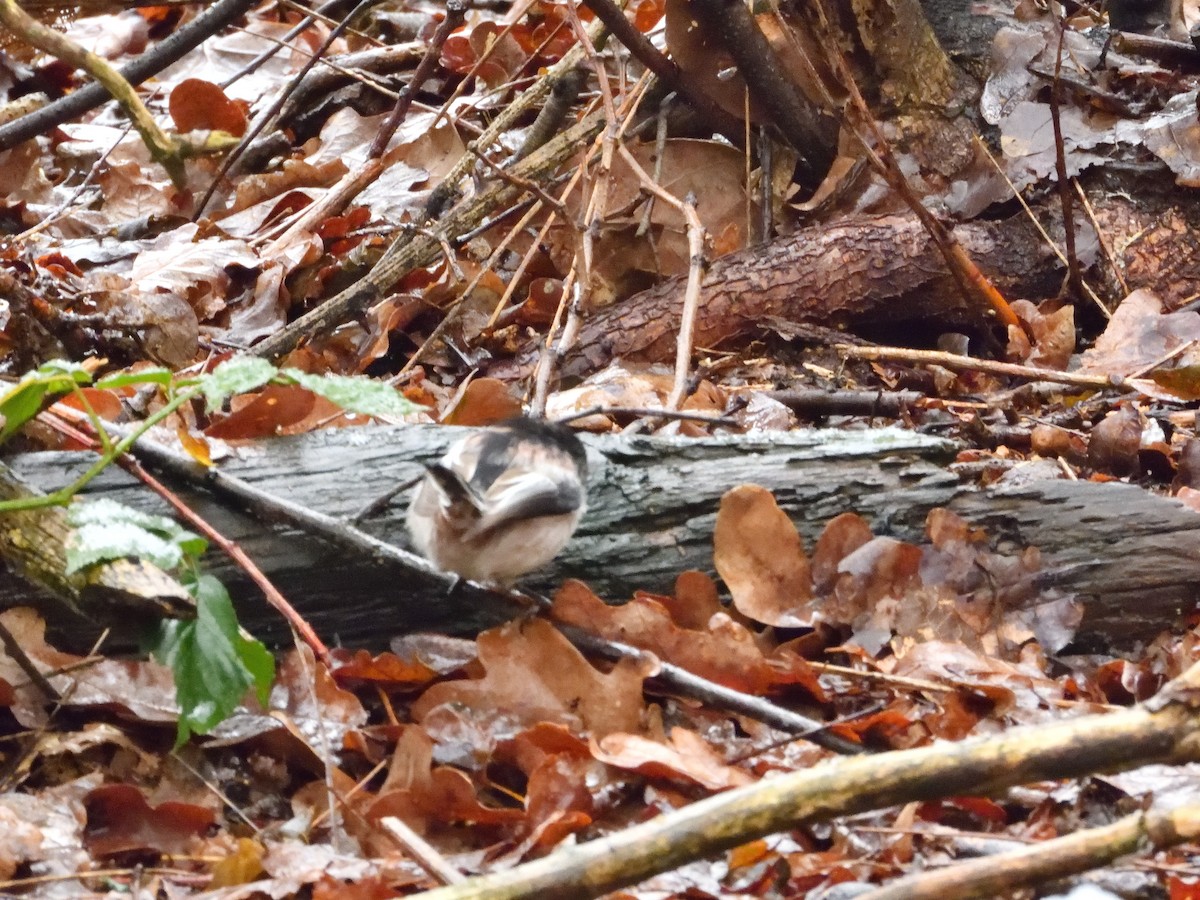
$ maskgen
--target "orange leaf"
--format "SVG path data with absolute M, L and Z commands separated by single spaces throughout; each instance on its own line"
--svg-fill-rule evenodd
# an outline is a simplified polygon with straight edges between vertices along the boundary
M 811 616 L 804 606 L 812 597 L 812 584 L 809 564 L 800 536 L 786 514 L 779 508 L 770 492 L 758 485 L 742 485 L 729 491 L 723 496 L 717 517 L 714 536 L 714 565 L 730 590 L 735 607 L 741 612 L 758 622 L 782 627 L 805 627 L 811 625 Z
M 246 125 L 245 109 L 238 103 L 230 99 L 218 85 L 199 79 L 186 79 L 178 84 L 171 93 L 169 101 L 169 112 L 178 130 L 183 133 L 195 130 L 221 130 L 238 137 L 244 133 Z

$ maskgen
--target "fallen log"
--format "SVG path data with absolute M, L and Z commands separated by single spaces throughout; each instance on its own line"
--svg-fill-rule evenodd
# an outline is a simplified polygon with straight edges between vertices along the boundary
M 934 335 L 956 329 L 977 334 L 982 323 L 978 309 L 967 301 L 923 226 L 911 215 L 856 217 L 799 229 L 770 242 L 719 257 L 709 267 L 702 283 L 695 332 L 695 346 L 730 348 L 762 335 L 772 322 L 810 323 L 859 333 L 902 325 L 921 327 Z M 1119 248 L 1115 261 L 1129 289 L 1153 289 L 1172 310 L 1200 291 L 1194 231 L 1186 226 L 1198 213 L 1190 196 L 1170 197 L 1139 188 L 1136 204 L 1121 197 L 1122 179 L 1097 177 L 1092 199 L 1097 222 L 1109 245 Z M 669 279 L 585 317 L 577 340 L 564 356 L 557 373 L 567 381 L 585 378 L 617 359 L 662 363 L 673 359 L 682 305 L 684 278 Z M 1058 296 L 1064 269 L 1028 218 L 1021 214 L 1002 221 L 979 220 L 958 224 L 953 233 L 981 270 L 1007 297 L 1035 299 Z M 512 379 L 530 371 L 540 352 L 540 342 L 517 358 L 497 360 L 488 374 Z M 1085 263 L 1097 263 L 1092 226 L 1080 224 L 1087 246 Z M 1093 277 L 1106 282 L 1113 272 L 1099 264 Z M 1037 211 L 1043 222 L 1056 220 L 1052 208 Z
M 1130 643 L 1156 634 L 1195 606 L 1200 589 L 1192 574 L 1200 551 L 1200 517 L 1180 504 L 1126 484 L 1050 481 L 1004 490 L 981 491 L 961 481 L 944 466 L 955 449 L 949 443 L 893 428 L 858 431 L 813 430 L 766 436 L 731 436 L 699 439 L 605 436 L 589 438 L 589 510 L 576 536 L 553 566 L 526 581 L 531 589 L 548 591 L 567 576 L 585 580 L 604 598 L 619 602 L 638 589 L 669 591 L 678 573 L 691 567 L 711 571 L 712 531 L 721 494 L 735 485 L 750 482 L 769 488 L 810 545 L 828 520 L 848 510 L 864 515 L 877 533 L 919 539 L 929 510 L 946 506 L 987 531 L 996 547 L 1016 553 L 1031 545 L 1040 549 L 1044 585 L 1085 604 L 1079 639 L 1084 645 Z M 511 615 L 512 608 L 467 608 L 441 587 L 403 569 L 349 556 L 315 537 L 262 523 L 196 485 L 179 485 L 180 496 L 248 552 L 327 641 L 379 647 L 396 634 L 422 628 L 468 632 Z M 332 516 L 347 517 L 396 484 L 414 478 L 462 432 L 454 428 L 409 426 L 347 429 L 260 442 L 221 462 L 222 470 L 272 493 Z M 290 640 L 281 622 L 226 559 L 210 553 L 210 570 L 227 582 L 238 601 L 245 626 L 270 643 Z M 9 462 L 19 474 L 41 489 L 51 489 L 77 474 L 93 458 L 83 453 L 46 452 L 18 455 Z M 167 513 L 160 500 L 115 468 L 92 483 L 88 492 L 153 512 Z M 405 545 L 403 496 L 363 527 L 381 537 Z M 7 573 L 0 577 L 0 606 L 31 602 L 27 585 Z

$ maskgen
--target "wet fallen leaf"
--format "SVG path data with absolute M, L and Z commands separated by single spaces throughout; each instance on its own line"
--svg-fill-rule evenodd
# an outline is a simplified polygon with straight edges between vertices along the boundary
M 720 790 L 752 783 L 755 779 L 743 771 L 728 765 L 716 755 L 706 742 L 693 732 L 680 728 L 672 728 L 666 742 L 653 741 L 637 735 L 623 734 L 612 734 L 598 740 L 593 739 L 592 751 L 596 758 L 608 764 L 637 771 L 650 778 L 685 779 L 713 790 Z
M 484 633 L 478 639 L 479 662 L 485 672 L 483 678 L 451 681 L 431 686 L 412 706 L 412 716 L 418 721 L 441 704 L 450 703 L 474 710 L 478 715 L 501 715 L 516 723 L 531 725 L 544 721 L 557 722 L 600 735 L 615 731 L 637 731 L 643 707 L 642 682 L 646 674 L 631 660 L 620 660 L 607 675 L 593 667 L 551 624 L 537 619 L 512 623 Z
M 699 630 L 682 628 L 675 623 L 663 605 L 644 595 L 620 606 L 608 606 L 580 582 L 568 580 L 555 595 L 552 614 L 557 621 L 576 626 L 603 637 L 627 643 L 650 651 L 663 660 L 679 666 L 692 673 L 736 689 L 758 694 L 764 692 L 774 683 L 776 676 L 749 630 L 722 612 L 711 616 Z
M 185 854 L 193 847 L 196 839 L 214 826 L 216 819 L 213 811 L 189 803 L 165 802 L 152 808 L 138 789 L 129 784 L 109 784 L 95 789 L 85 797 L 87 820 L 84 830 L 84 843 L 96 859 L 146 851 L 162 854 Z
M 770 492 L 756 485 L 743 485 L 729 491 L 722 497 L 714 533 L 714 565 L 731 592 L 735 607 L 746 616 L 763 623 L 783 627 L 807 627 L 813 622 L 805 604 L 812 598 L 812 582 L 808 560 L 799 534 L 784 512 L 780 510 Z

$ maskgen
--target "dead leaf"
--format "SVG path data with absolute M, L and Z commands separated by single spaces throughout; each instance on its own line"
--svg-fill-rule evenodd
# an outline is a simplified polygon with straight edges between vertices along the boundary
M 563 723 L 599 736 L 614 731 L 635 731 L 638 727 L 644 704 L 641 685 L 645 675 L 639 663 L 623 658 L 606 675 L 593 667 L 550 623 L 536 619 L 512 623 L 484 633 L 478 639 L 479 661 L 485 673 L 480 679 L 450 681 L 432 686 L 412 705 L 412 715 L 417 722 L 441 704 L 452 703 L 475 711 L 477 715 L 501 715 L 526 726 L 545 721 Z
M 812 598 L 812 582 L 809 564 L 800 536 L 786 514 L 779 508 L 770 492 L 756 485 L 743 485 L 729 491 L 722 497 L 714 532 L 714 565 L 729 589 L 736 609 L 758 622 L 781 627 L 809 627 L 813 622 L 805 606 Z
M 315 395 L 299 385 L 269 385 L 257 394 L 234 397 L 231 403 L 233 410 L 230 414 L 217 418 L 203 431 L 207 437 L 223 440 L 251 440 L 276 435 L 284 428 L 304 419 L 314 407 Z
M 1139 467 L 1139 454 L 1143 429 L 1143 422 L 1140 413 L 1130 404 L 1111 412 L 1091 430 L 1088 443 L 1088 463 L 1094 470 L 1111 474 L 1121 478 L 1137 473 Z
M 196 130 L 223 131 L 240 138 L 246 129 L 246 107 L 241 103 L 231 100 L 217 84 L 200 79 L 186 79 L 174 87 L 170 94 L 168 108 L 172 119 L 179 132 L 184 133 Z
M 664 743 L 629 734 L 611 734 L 599 740 L 592 738 L 592 751 L 596 758 L 607 764 L 636 771 L 650 778 L 683 779 L 713 790 L 722 790 L 752 783 L 756 780 L 746 772 L 726 764 L 703 739 L 689 730 L 677 727 L 671 729 L 668 740 Z
M 580 582 L 569 579 L 555 595 L 552 614 L 557 621 L 576 626 L 605 638 L 628 643 L 651 652 L 663 660 L 679 666 L 692 673 L 735 689 L 757 694 L 765 692 L 775 681 L 775 673 L 763 655 L 750 631 L 723 612 L 711 616 L 700 631 L 683 628 L 675 623 L 664 606 L 644 594 L 620 606 L 608 606 Z
M 514 395 L 510 387 L 497 379 L 482 377 L 471 380 L 452 407 L 442 418 L 443 424 L 466 426 L 488 426 L 521 415 L 522 407 L 520 400 Z
M 127 784 L 108 784 L 91 791 L 84 800 L 88 820 L 84 829 L 84 843 L 95 858 L 150 851 L 161 854 L 180 855 L 190 851 L 196 839 L 214 826 L 216 820 L 213 811 L 192 804 L 167 801 L 152 808 L 137 788 Z
M 1128 377 L 1162 360 L 1187 343 L 1200 341 L 1200 315 L 1194 311 L 1164 313 L 1162 301 L 1150 291 L 1135 290 L 1123 299 L 1103 332 L 1092 347 L 1082 354 L 1080 371 L 1089 374 Z M 1185 365 L 1193 361 L 1194 351 L 1175 361 L 1175 365 Z
M 419 659 L 405 660 L 392 653 L 385 653 L 373 656 L 365 650 L 360 649 L 350 654 L 347 659 L 335 663 L 331 673 L 338 683 L 343 685 L 350 684 L 368 683 L 386 690 L 408 689 L 428 683 L 438 676 L 436 672 Z M 342 655 L 335 650 L 335 656 Z

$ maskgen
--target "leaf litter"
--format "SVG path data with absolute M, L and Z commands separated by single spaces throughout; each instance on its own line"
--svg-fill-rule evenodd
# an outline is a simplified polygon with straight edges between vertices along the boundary
M 109 895 L 148 883 L 166 896 L 397 896 L 434 885 L 381 824 L 396 815 L 466 873 L 510 866 L 771 774 L 810 768 L 829 753 L 755 721 L 661 689 L 650 659 L 590 662 L 545 620 L 520 619 L 466 642 L 421 635 L 397 640 L 394 653 L 339 652 L 331 674 L 300 650 L 285 656 L 267 705 L 249 700 L 211 735 L 168 754 L 177 711 L 169 672 L 155 663 L 61 653 L 46 642 L 42 619 L 16 608 L 1 619 L 63 697 L 51 704 L 8 655 L 0 656 L 0 705 L 8 711 L 10 752 L 0 804 L 0 890 L 43 896 Z M 765 488 L 744 484 L 726 493 L 715 523 L 713 565 L 732 601 L 706 572 L 681 572 L 670 596 L 640 591 L 619 606 L 570 581 L 554 596 L 553 620 L 637 647 L 716 683 L 804 711 L 872 751 L 921 746 L 1146 700 L 1198 656 L 1193 632 L 1171 628 L 1134 659 L 1059 656 L 1079 625 L 1080 605 L 1042 590 L 1037 547 L 999 553 L 992 537 L 942 509 L 930 513 L 922 542 L 899 541 L 849 511 L 829 521 L 809 554 L 795 527 Z M 415 219 L 479 125 L 507 102 L 506 87 L 560 57 L 575 42 L 562 5 L 541 1 L 509 30 L 481 13 L 444 45 L 443 69 L 474 83 L 449 117 L 418 108 L 387 146 L 387 171 L 338 215 L 293 232 L 288 225 L 361 161 L 384 116 L 346 107 L 319 121 L 294 121 L 292 155 L 275 171 L 241 176 L 206 220 L 188 222 L 194 197 L 177 189 L 111 117 L 62 125 L 51 152 L 30 142 L 6 152 L 5 215 L 54 239 L 30 253 L 11 243 L 0 249 L 0 268 L 55 305 L 7 311 L 5 358 L 14 373 L 30 363 L 29 331 L 45 332 L 45 356 L 84 350 L 133 366 L 149 360 L 181 368 L 214 348 L 252 344 L 383 253 L 385 224 Z M 921 866 L 958 859 L 987 838 L 1044 839 L 1080 828 L 1090 817 L 1177 791 L 1177 769 L 1095 779 L 1076 790 L 1037 784 L 997 800 L 952 797 L 793 830 L 653 879 L 627 896 L 796 896 L 851 882 L 879 882 Z M 403 392 L 432 411 L 406 418 L 485 424 L 514 406 L 503 379 L 459 380 L 460 368 L 506 357 L 555 319 L 579 236 L 558 224 L 543 242 L 520 236 L 508 252 L 531 252 L 519 305 L 494 316 L 509 285 L 479 261 L 494 233 L 455 263 L 411 271 L 371 315 L 292 355 L 302 372 L 365 372 L 388 361 L 453 313 L 448 339 L 432 348 Z M 1191 398 L 1198 314 L 1169 295 L 1132 289 L 1080 354 L 1075 309 L 1050 301 L 1015 304 L 1024 328 L 1010 328 L 1010 357 L 1037 366 L 1126 379 L 1141 392 L 1115 410 L 1057 395 L 1052 411 L 1086 416 L 1087 431 L 1044 421 L 986 453 L 1001 463 L 1041 454 L 1099 479 L 1147 476 L 1157 446 L 1184 501 L 1196 495 L 1185 428 L 1156 436 L 1157 402 Z M 164 104 L 180 131 L 244 128 L 245 111 L 297 72 L 311 37 L 248 73 L 243 63 L 288 26 L 257 14 L 158 78 Z M 982 102 L 1020 187 L 1054 171 L 1040 76 L 1058 33 L 1045 21 L 1004 32 Z M 843 362 L 817 352 L 785 367 L 788 323 L 726 359 L 710 357 L 684 408 L 721 413 L 734 403 L 750 428 L 791 428 L 798 416 L 770 393 L 778 384 L 818 383 Z M 639 190 L 623 163 L 612 171 L 613 199 L 595 259 L 596 304 L 614 302 L 689 265 L 682 233 L 660 205 L 633 213 Z M 1100 164 L 1112 143 L 1140 147 L 1164 160 L 1182 185 L 1195 183 L 1195 103 L 1183 92 L 1117 125 L 1087 110 L 1064 109 L 1065 138 L 1074 168 Z M 670 139 L 659 161 L 645 145 L 635 155 L 644 166 L 658 161 L 679 193 L 715 182 L 701 209 L 715 254 L 737 252 L 755 238 L 738 155 L 720 143 Z M 220 441 L 246 441 L 328 425 L 336 411 L 299 385 L 260 385 L 224 410 L 180 414 L 179 427 Z M 1019 397 L 1007 412 L 969 406 L 1008 389 L 998 377 L 880 363 L 849 370 L 848 380 L 872 386 L 916 383 L 940 398 L 917 414 L 933 425 L 1039 417 L 1045 409 Z M 548 399 L 559 415 L 598 406 L 663 407 L 671 377 L 657 364 L 617 361 Z M 1164 73 L 1112 54 L 1071 33 L 1070 54 L 1120 91 Z M 78 20 L 111 57 L 140 52 L 145 20 L 129 15 Z M 955 212 L 986 204 L 998 187 L 981 167 L 942 198 Z M 668 21 L 668 41 L 688 73 L 721 85 L 722 60 L 685 46 Z M 662 4 L 643 2 L 630 11 L 644 31 L 659 21 Z M 193 190 L 216 174 L 212 159 L 193 160 Z M 588 420 L 599 431 L 623 423 L 618 414 Z M 127 392 L 88 395 L 117 407 Z M 1186 896 L 1186 881 L 1170 877 L 1173 896 Z M 741 117 L 741 87 L 727 103 Z
M 289 896 L 303 884 L 404 892 L 428 879 L 406 862 L 379 823 L 395 815 L 435 844 L 450 863 L 468 871 L 541 855 L 563 842 L 599 837 L 654 809 L 676 808 L 699 794 L 754 783 L 769 773 L 811 766 L 828 753 L 740 715 L 723 713 L 653 687 L 654 666 L 628 659 L 609 666 L 589 662 L 547 620 L 519 619 L 468 642 L 413 636 L 396 643 L 403 656 L 341 651 L 329 676 L 305 653 L 286 656 L 266 709 L 249 704 L 175 760 L 154 750 L 169 740 L 173 707 L 170 683 L 153 663 L 79 659 L 47 648 L 35 613 L 12 609 L 3 621 L 54 676 L 65 696 L 57 718 L 7 658 L 0 657 L 9 710 L 42 737 L 22 740 L 24 763 L 0 803 L 32 802 L 77 783 L 77 813 L 48 850 L 48 819 L 28 818 L 5 839 L 13 888 L 50 871 L 71 847 L 78 862 L 72 891 L 105 892 L 85 871 L 138 864 L 176 890 L 247 880 L 247 896 Z M 1147 697 L 1191 658 L 1194 641 L 1163 635 L 1150 668 L 1099 658 L 1065 670 L 1030 635 L 1048 615 L 1069 632 L 1072 609 L 1031 606 L 1037 556 L 998 557 L 982 534 L 944 510 L 932 515 L 926 541 L 911 545 L 872 536 L 864 521 L 847 513 L 828 525 L 809 561 L 791 524 L 763 489 L 747 484 L 729 492 L 718 516 L 718 571 L 727 577 L 734 604 L 725 608 L 709 575 L 682 573 L 673 596 L 639 595 L 621 606 L 606 605 L 579 582 L 567 582 L 555 598 L 552 619 L 628 643 L 709 679 L 836 722 L 836 730 L 874 750 L 961 739 Z M 884 811 L 842 827 L 868 829 L 855 846 L 813 828 L 760 847 L 758 860 L 797 890 L 853 872 L 872 879 L 910 864 L 871 837 L 897 827 Z M 975 831 L 1011 829 L 1051 801 L 1044 787 L 999 806 L 952 798 L 923 804 L 907 828 L 935 847 Z M 732 863 L 707 873 L 723 896 L 749 874 Z M 341 845 L 344 856 L 294 856 L 295 839 Z M 757 582 L 748 563 L 767 546 L 777 561 Z M 331 810 L 328 787 L 341 799 Z M 777 588 L 793 585 L 790 601 Z

